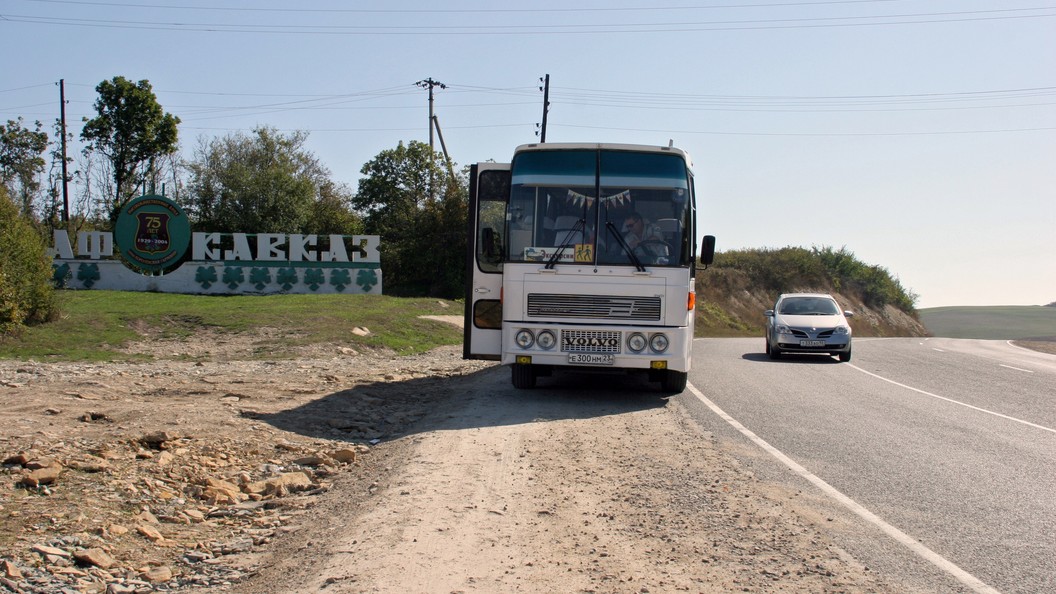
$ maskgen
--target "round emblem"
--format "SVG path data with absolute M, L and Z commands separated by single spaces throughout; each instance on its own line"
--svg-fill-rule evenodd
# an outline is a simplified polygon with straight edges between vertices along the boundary
M 190 242 L 190 223 L 184 211 L 174 202 L 162 196 L 154 195 L 144 195 L 129 201 L 120 211 L 115 227 L 115 242 L 129 267 L 144 272 L 161 272 L 176 265 L 186 252 Z

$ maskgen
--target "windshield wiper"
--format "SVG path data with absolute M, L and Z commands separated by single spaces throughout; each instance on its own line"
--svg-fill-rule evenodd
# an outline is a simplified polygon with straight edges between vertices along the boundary
M 577 231 L 582 231 L 585 225 L 585 219 L 581 218 L 580 217 L 566 235 L 559 246 L 555 246 L 558 248 L 548 261 L 544 268 L 545 269 L 552 269 L 560 257 L 566 247 L 570 245 L 569 241 Z
M 638 271 L 645 272 L 646 270 L 644 266 L 624 238 L 615 225 L 615 224 L 610 221 L 606 221 L 606 226 L 633 263 Z

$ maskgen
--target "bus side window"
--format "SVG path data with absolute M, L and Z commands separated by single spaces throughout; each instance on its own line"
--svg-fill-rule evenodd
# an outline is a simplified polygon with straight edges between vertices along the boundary
M 482 271 L 494 273 L 501 272 L 504 255 L 503 235 L 505 224 L 505 202 L 495 201 L 481 202 L 479 217 L 478 239 L 476 248 L 478 265 Z

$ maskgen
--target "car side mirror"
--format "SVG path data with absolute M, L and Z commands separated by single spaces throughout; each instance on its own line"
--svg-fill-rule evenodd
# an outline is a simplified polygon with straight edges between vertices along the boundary
M 770 309 L 771 310 L 767 310 L 764 312 L 764 316 L 769 317 L 773 317 L 774 313 L 774 310 Z
M 849 310 L 845 310 L 843 313 L 845 317 L 849 318 L 854 317 L 854 312 Z

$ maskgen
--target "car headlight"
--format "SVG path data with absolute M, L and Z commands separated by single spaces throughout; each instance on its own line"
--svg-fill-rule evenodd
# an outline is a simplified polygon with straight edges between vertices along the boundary
M 523 349 L 528 349 L 534 344 L 535 338 L 532 332 L 526 328 L 516 332 L 515 339 L 516 344 Z
M 554 333 L 548 330 L 543 330 L 538 334 L 537 341 L 539 347 L 549 350 L 555 346 L 556 340 Z
M 838 334 L 843 335 L 849 334 L 849 328 L 848 328 L 844 326 L 837 326 L 834 330 L 834 334 Z
M 628 338 L 628 348 L 632 351 L 637 353 L 645 349 L 647 345 L 647 341 L 644 335 L 640 333 L 633 333 Z
M 778 334 L 792 334 L 792 332 L 790 328 L 786 325 L 778 325 L 776 329 Z
M 652 335 L 649 341 L 651 349 L 658 353 L 662 353 L 666 351 L 669 346 L 669 341 L 665 334 L 659 333 Z

